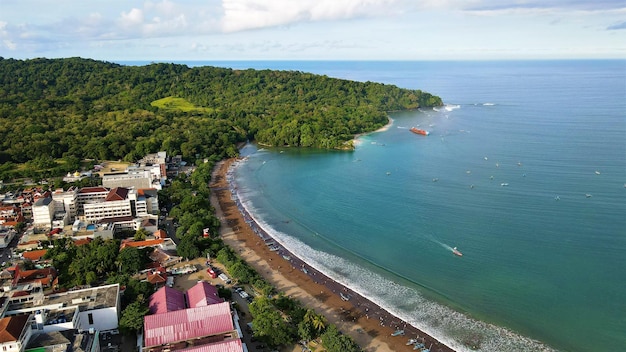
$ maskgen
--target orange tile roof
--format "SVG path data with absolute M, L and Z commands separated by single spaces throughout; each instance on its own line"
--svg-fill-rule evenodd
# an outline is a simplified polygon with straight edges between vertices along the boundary
M 123 249 L 127 247 L 149 247 L 158 245 L 163 243 L 165 241 L 162 239 L 153 239 L 155 240 L 135 241 L 123 242 L 120 247 L 120 250 Z
M 18 340 L 28 321 L 29 317 L 28 315 L 19 315 L 7 317 L 0 319 L 0 343 L 13 342 Z
M 74 245 L 77 246 L 86 245 L 84 244 L 89 244 L 92 240 L 92 239 L 88 237 L 84 239 L 79 239 L 74 241 Z
M 34 261 L 40 260 L 46 253 L 48 249 L 41 249 L 43 250 L 39 250 L 27 251 L 22 253 L 22 257 L 29 260 Z

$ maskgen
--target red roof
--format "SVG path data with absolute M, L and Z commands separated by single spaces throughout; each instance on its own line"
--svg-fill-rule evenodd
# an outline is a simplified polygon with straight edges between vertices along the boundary
M 149 247 L 156 246 L 163 243 L 165 241 L 162 239 L 153 239 L 155 240 L 134 241 L 130 241 L 121 243 L 120 247 L 120 251 L 121 250 L 127 247 Z
M 173 288 L 166 286 L 164 286 L 152 294 L 149 299 L 149 306 L 150 314 L 159 314 L 181 310 L 186 308 L 184 294 L 181 292 Z
M 28 321 L 29 317 L 28 315 L 19 315 L 7 317 L 0 319 L 0 343 L 4 343 L 18 341 L 18 340 Z
M 234 330 L 233 320 L 231 316 L 230 305 L 227 301 L 222 303 L 170 312 L 161 314 L 150 315 L 144 316 L 144 338 L 146 347 L 154 346 L 221 334 Z
M 149 274 L 148 273 L 147 280 L 148 282 L 152 284 L 166 283 L 166 275 L 161 274 L 157 272 Z
M 160 229 L 153 233 L 153 234 L 155 238 L 160 239 L 168 237 L 166 232 L 164 230 Z
M 79 193 L 98 193 L 109 192 L 109 189 L 108 189 L 104 187 L 84 187 L 79 190 Z
M 224 300 L 218 296 L 217 288 L 213 286 L 207 282 L 203 281 L 199 281 L 197 284 L 187 290 L 186 294 L 189 307 L 192 308 L 209 305 L 220 303 L 224 302 Z
M 37 261 L 41 259 L 46 253 L 48 249 L 44 249 L 40 250 L 26 251 L 22 253 L 22 257 L 29 260 L 33 261 Z
M 74 240 L 74 244 L 75 246 L 79 246 L 89 244 L 92 240 L 93 239 L 88 237 L 83 239 Z
M 242 343 L 240 339 L 230 339 L 214 343 L 197 346 L 181 350 L 178 351 L 182 352 L 242 352 L 243 348 Z
M 116 187 L 110 191 L 105 199 L 105 201 L 117 201 L 126 200 L 127 194 L 128 196 L 129 190 L 126 188 L 120 187 Z

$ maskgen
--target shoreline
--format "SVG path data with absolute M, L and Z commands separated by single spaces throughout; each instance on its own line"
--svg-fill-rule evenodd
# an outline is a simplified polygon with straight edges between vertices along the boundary
M 352 145 L 356 146 L 362 143 L 362 141 L 360 141 L 360 137 L 374 133 L 379 132 L 383 132 L 387 130 L 393 125 L 394 121 L 389 115 L 387 115 L 388 121 L 388 123 L 380 128 L 374 131 L 362 133 L 355 135 L 353 139 L 351 141 Z
M 211 201 L 221 222 L 220 234 L 223 240 L 278 290 L 299 300 L 305 307 L 314 309 L 318 314 L 323 314 L 329 322 L 335 324 L 342 332 L 351 336 L 364 351 L 392 351 L 413 350 L 413 345 L 406 345 L 408 338 L 418 338 L 430 351 L 455 351 L 422 331 L 396 317 L 381 307 L 345 286 L 333 280 L 301 260 L 278 243 L 256 223 L 241 204 L 236 195 L 236 186 L 231 184 L 231 168 L 236 159 L 227 159 L 216 164 L 212 174 L 211 189 Z M 404 336 L 391 336 L 398 329 L 404 330 Z M 378 130 L 388 129 L 393 123 L 391 117 L 389 124 Z

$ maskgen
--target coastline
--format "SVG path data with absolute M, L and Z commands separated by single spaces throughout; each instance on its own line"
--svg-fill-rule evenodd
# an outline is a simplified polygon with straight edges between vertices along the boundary
M 383 132 L 387 130 L 393 125 L 394 121 L 388 114 L 387 119 L 388 117 L 388 123 L 380 128 L 374 131 L 362 133 L 355 135 L 353 139 L 351 141 L 352 145 L 356 146 L 363 142 L 360 139 L 360 137 L 374 133 L 379 132 Z
M 454 351 L 429 335 L 406 323 L 357 293 L 331 279 L 302 261 L 273 240 L 252 218 L 241 205 L 237 197 L 232 194 L 236 189 L 230 182 L 229 172 L 236 159 L 227 159 L 216 164 L 211 180 L 211 201 L 221 222 L 220 234 L 223 240 L 278 290 L 297 299 L 304 305 L 325 316 L 329 322 L 334 324 L 344 333 L 350 335 L 365 351 L 392 351 L 413 350 L 413 345 L 406 345 L 408 338 L 417 338 L 433 351 Z M 404 330 L 404 336 L 391 336 L 398 329 Z M 378 131 L 387 129 L 394 123 L 390 117 L 389 123 Z

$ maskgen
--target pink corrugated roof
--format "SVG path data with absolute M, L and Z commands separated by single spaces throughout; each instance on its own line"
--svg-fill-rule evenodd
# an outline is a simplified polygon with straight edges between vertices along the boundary
M 243 351 L 242 343 L 240 339 L 232 339 L 214 343 L 192 347 L 187 349 L 179 350 L 179 352 L 239 352 Z
M 222 298 L 218 297 L 217 288 L 213 286 L 207 282 L 203 281 L 200 281 L 195 285 L 186 291 L 188 306 L 192 308 L 220 303 L 224 301 Z
M 230 309 L 230 305 L 227 301 L 222 303 L 153 315 L 148 315 L 144 317 L 144 335 L 146 347 L 154 346 L 196 338 L 216 335 L 234 330 Z
M 164 286 L 151 295 L 149 299 L 149 306 L 150 314 L 160 314 L 184 309 L 186 308 L 185 303 L 184 294 L 176 289 Z

